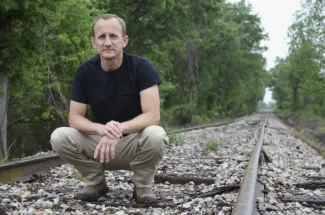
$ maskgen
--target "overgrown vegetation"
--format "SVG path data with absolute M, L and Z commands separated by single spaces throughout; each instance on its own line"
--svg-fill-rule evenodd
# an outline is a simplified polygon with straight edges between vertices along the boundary
M 289 30 L 289 35 L 290 43 L 289 54 L 285 59 L 278 58 L 276 66 L 269 71 L 272 75 L 272 80 L 270 84 L 273 89 L 273 96 L 277 103 L 277 111 L 280 116 L 287 117 L 289 116 L 303 120 L 321 121 L 325 115 L 325 75 L 324 71 L 325 67 L 325 54 L 324 56 L 325 44 L 324 26 L 325 18 L 325 0 L 304 0 L 302 9 L 296 13 L 295 20 Z
M 203 146 L 204 145 L 206 149 L 214 151 L 216 151 L 220 145 L 217 141 L 213 140 L 206 140 L 203 142 Z
M 324 33 L 325 29 L 324 25 L 325 19 L 325 0 L 303 0 L 302 7 L 295 15 L 295 20 L 289 29 L 289 55 L 285 58 L 278 58 L 276 62 L 276 66 L 270 70 L 271 77 L 270 85 L 273 89 L 273 96 L 276 101 L 276 110 L 278 115 L 284 118 L 288 121 L 291 121 L 290 125 L 294 126 L 300 133 L 295 136 L 301 139 L 307 141 L 306 136 L 310 139 L 314 139 L 314 141 L 309 141 L 311 146 L 317 148 L 320 152 L 324 152 L 324 146 L 320 143 L 325 143 L 325 131 L 324 127 L 325 117 L 325 58 L 324 52 L 325 48 L 325 37 Z
M 75 169 L 73 169 L 73 174 L 75 177 L 77 179 L 81 181 L 84 181 L 84 179 L 82 175 Z
M 320 141 L 315 138 L 315 135 L 309 134 L 303 132 L 295 131 L 293 135 L 294 135 L 295 138 L 300 140 L 306 143 L 313 148 L 318 151 L 320 155 L 324 158 L 325 158 L 325 147 L 323 143 L 319 142 Z
M 267 38 L 261 26 L 259 17 L 252 13 L 252 7 L 243 0 L 237 4 L 227 3 L 223 0 L 156 0 L 150 1 L 140 0 L 136 1 L 118 0 L 103 1 L 93 0 L 24 1 L 12 0 L 4 0 L 0 6 L 0 78 L 0 90 L 9 88 L 8 119 L 8 142 L 17 141 L 12 150 L 11 157 L 23 157 L 39 151 L 51 149 L 49 142 L 50 133 L 57 127 L 68 125 L 67 118 L 71 85 L 74 73 L 80 64 L 94 55 L 95 51 L 90 45 L 91 27 L 93 19 L 98 15 L 104 13 L 116 13 L 126 21 L 130 42 L 125 51 L 146 57 L 152 61 L 163 81 L 160 87 L 162 122 L 163 126 L 169 125 L 182 126 L 207 121 L 213 121 L 220 118 L 244 115 L 255 111 L 264 93 L 264 84 L 267 74 L 264 68 L 265 60 L 261 54 L 265 49 L 260 42 Z M 0 124 L 6 113 L 6 96 L 2 95 L 0 99 Z M 324 109 L 313 107 L 323 113 Z M 316 71 L 316 65 L 309 68 Z M 11 84 L 5 84 L 8 79 Z
M 182 134 L 173 134 L 169 135 L 169 143 L 177 146 L 180 146 L 184 144 L 184 135 Z
M 0 160 L 0 164 L 3 164 L 9 161 L 10 156 L 12 152 L 12 147 L 14 146 L 15 142 L 11 143 L 5 156 Z

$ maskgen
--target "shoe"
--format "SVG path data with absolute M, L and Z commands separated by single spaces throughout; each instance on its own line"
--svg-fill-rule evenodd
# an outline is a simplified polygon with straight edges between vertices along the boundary
M 105 195 L 109 190 L 108 185 L 107 187 L 106 181 L 96 185 L 87 185 L 82 192 L 77 193 L 74 198 L 78 200 L 85 201 L 91 201 L 89 202 L 97 201 L 100 197 Z
M 152 188 L 148 187 L 143 187 L 141 188 L 135 188 L 133 193 L 133 197 L 135 198 L 138 203 L 153 203 L 157 201 L 156 197 L 157 196 L 153 193 Z

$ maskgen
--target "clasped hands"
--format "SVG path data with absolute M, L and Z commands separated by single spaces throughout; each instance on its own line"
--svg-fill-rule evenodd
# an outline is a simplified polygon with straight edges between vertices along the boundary
M 122 135 L 123 129 L 119 122 L 114 121 L 110 121 L 105 125 L 100 126 L 100 127 L 97 132 L 98 134 L 102 136 L 101 140 L 99 142 L 95 150 L 94 157 L 95 159 L 99 157 L 101 163 L 108 162 L 113 159 L 114 159 L 115 155 L 115 147 L 117 142 Z

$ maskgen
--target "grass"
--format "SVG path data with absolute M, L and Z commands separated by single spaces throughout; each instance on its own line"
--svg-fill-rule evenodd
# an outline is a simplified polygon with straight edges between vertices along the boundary
M 75 178 L 81 181 L 85 181 L 84 180 L 81 174 L 75 169 L 73 169 L 73 173 L 75 176 Z
M 220 145 L 217 141 L 213 140 L 205 140 L 203 141 L 203 145 L 204 145 L 206 149 L 213 151 L 216 151 L 219 147 Z
M 306 143 L 320 153 L 324 159 L 325 157 L 325 146 L 324 142 L 320 142 L 322 141 L 322 137 L 325 133 L 325 119 L 323 118 L 313 116 L 307 117 L 305 116 L 309 115 L 305 113 L 301 113 L 302 116 L 298 116 L 298 114 L 296 114 L 288 119 L 284 120 L 285 124 L 289 125 L 290 127 L 294 128 L 293 135 L 295 138 L 300 140 Z M 290 123 L 289 119 L 292 119 Z
M 295 138 L 300 140 L 306 143 L 317 151 L 321 154 L 324 159 L 325 157 L 325 149 L 324 144 L 323 144 L 320 142 L 314 137 L 310 135 L 308 135 L 298 131 L 295 131 L 293 134 L 293 135 Z
M 305 141 L 305 139 L 306 139 L 304 134 L 300 132 L 296 131 L 293 133 L 293 136 L 297 139 L 301 139 L 299 140 Z
M 11 148 L 14 144 L 16 141 L 17 140 L 14 141 L 10 144 L 9 149 L 8 149 L 6 154 L 5 156 L 1 161 L 0 159 L 0 164 L 3 164 L 8 162 L 9 160 L 9 159 Z
M 182 146 L 184 143 L 184 135 L 182 134 L 173 134 L 169 135 L 169 140 L 170 144 L 172 144 L 178 146 Z
M 316 131 L 317 133 L 321 134 L 325 134 L 325 126 L 323 125 L 321 126 L 319 126 Z

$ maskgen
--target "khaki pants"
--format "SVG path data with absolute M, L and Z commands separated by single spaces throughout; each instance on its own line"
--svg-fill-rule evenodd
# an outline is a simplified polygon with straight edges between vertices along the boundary
M 163 128 L 156 126 L 149 126 L 139 133 L 129 135 L 120 139 L 116 145 L 115 154 L 115 158 L 107 163 L 100 163 L 99 158 L 95 159 L 94 154 L 95 149 L 101 138 L 101 135 L 87 135 L 73 128 L 67 127 L 61 127 L 56 129 L 51 136 L 51 144 L 54 151 L 65 161 L 73 165 L 81 174 L 88 185 L 95 185 L 104 181 L 105 177 L 104 170 L 129 170 L 133 171 L 132 181 L 136 187 L 151 187 L 153 184 L 155 174 L 159 163 L 163 158 L 166 144 L 168 144 L 169 140 Z

